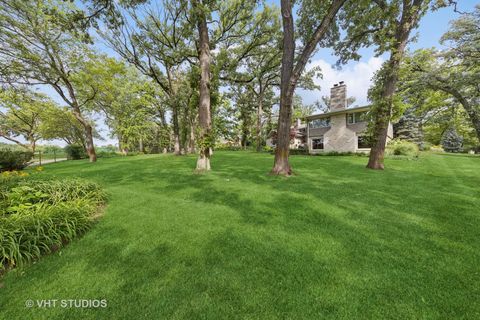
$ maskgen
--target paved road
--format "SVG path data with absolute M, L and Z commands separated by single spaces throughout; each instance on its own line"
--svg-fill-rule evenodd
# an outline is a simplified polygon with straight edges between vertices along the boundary
M 55 161 L 54 159 L 44 159 L 46 160 L 42 160 L 41 163 L 43 165 L 51 163 L 54 163 Z M 36 166 L 40 164 L 39 161 L 34 161 L 28 166 Z M 59 158 L 55 160 L 57 161 L 55 162 L 65 161 L 68 159 L 66 158 Z

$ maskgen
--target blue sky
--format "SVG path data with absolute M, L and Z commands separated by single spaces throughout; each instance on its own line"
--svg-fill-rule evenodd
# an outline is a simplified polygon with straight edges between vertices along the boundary
M 362 58 L 358 61 L 353 61 L 344 66 L 339 70 L 333 67 L 337 59 L 333 54 L 332 50 L 326 49 L 319 50 L 312 58 L 308 67 L 320 66 L 323 74 L 323 79 L 317 79 L 315 82 L 321 86 L 320 90 L 311 91 L 297 90 L 297 93 L 302 96 L 304 103 L 309 104 L 321 99 L 322 96 L 328 96 L 330 88 L 335 83 L 341 81 L 345 81 L 347 88 L 347 94 L 356 98 L 356 104 L 361 105 L 367 104 L 367 92 L 370 85 L 372 76 L 380 67 L 386 56 L 378 57 L 374 57 L 373 48 L 361 49 Z M 428 12 L 425 17 L 421 20 L 420 26 L 416 31 L 418 35 L 417 41 L 410 44 L 409 49 L 414 50 L 419 48 L 440 47 L 439 40 L 443 33 L 448 30 L 450 21 L 457 18 L 458 14 L 453 11 L 453 8 L 449 7 L 432 12 Z M 108 135 L 108 128 L 104 125 L 101 117 L 97 116 L 98 128 L 105 141 L 96 141 L 97 145 L 116 144 L 115 140 L 110 139 Z M 462 11 L 472 11 L 478 2 L 473 0 L 459 0 L 458 9 Z M 97 45 L 98 49 L 110 55 L 114 53 L 109 49 L 103 45 Z M 62 103 L 52 90 L 44 90 L 49 94 L 57 101 Z M 279 1 L 272 1 L 279 6 Z M 63 143 L 55 141 L 55 145 Z
M 356 104 L 363 105 L 368 103 L 366 94 L 371 83 L 371 78 L 376 70 L 380 67 L 386 56 L 378 57 L 374 57 L 374 49 L 361 49 L 362 58 L 358 62 L 354 61 L 349 63 L 338 70 L 331 66 L 335 63 L 337 59 L 333 54 L 332 50 L 325 49 L 321 50 L 312 57 L 310 66 L 321 66 L 324 76 L 322 80 L 317 80 L 317 84 L 321 85 L 321 90 L 307 91 L 297 90 L 302 97 L 305 104 L 313 103 L 324 95 L 328 96 L 331 86 L 340 81 L 344 81 L 347 85 L 347 94 L 356 98 Z M 458 18 L 459 14 L 455 13 L 452 7 L 448 7 L 432 12 L 428 12 L 421 21 L 419 28 L 415 31 L 418 35 L 417 41 L 410 43 L 409 50 L 415 50 L 420 48 L 441 47 L 439 41 L 442 35 L 448 30 L 450 21 Z M 479 2 L 472 0 L 460 0 L 457 8 L 461 11 L 473 11 L 474 7 Z

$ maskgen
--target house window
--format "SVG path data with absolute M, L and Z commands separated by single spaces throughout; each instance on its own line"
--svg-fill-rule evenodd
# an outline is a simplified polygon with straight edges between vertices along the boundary
M 312 141 L 312 149 L 315 150 L 323 150 L 324 148 L 324 141 L 323 137 L 318 137 L 320 138 L 313 138 Z
M 347 123 L 349 124 L 353 124 L 361 122 L 365 122 L 367 119 L 367 113 L 365 110 L 364 112 L 350 113 L 347 114 Z
M 371 142 L 369 138 L 370 137 L 365 136 L 361 135 L 363 136 L 357 136 L 357 140 L 358 144 L 357 143 L 358 149 L 364 149 L 371 148 Z
M 318 128 L 330 127 L 330 118 L 323 118 L 319 119 L 316 119 L 309 122 L 309 126 L 311 129 Z

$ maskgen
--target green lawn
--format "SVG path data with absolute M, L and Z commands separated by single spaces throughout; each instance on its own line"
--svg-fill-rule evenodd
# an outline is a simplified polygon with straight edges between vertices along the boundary
M 109 194 L 109 204 L 102 219 L 90 232 L 61 250 L 23 269 L 10 272 L 0 280 L 0 319 L 299 319 L 480 319 L 480 157 L 423 154 L 418 161 L 387 160 L 384 172 L 365 170 L 366 157 L 316 157 L 294 156 L 290 159 L 297 175 L 289 178 L 267 176 L 273 160 L 271 155 L 240 152 L 216 152 L 212 162 L 213 172 L 203 175 L 192 174 L 196 158 L 158 155 L 102 159 L 96 164 L 75 161 L 46 165 L 43 175 L 84 177 L 100 183 Z M 108 307 L 99 309 L 25 308 L 26 299 L 108 299 Z

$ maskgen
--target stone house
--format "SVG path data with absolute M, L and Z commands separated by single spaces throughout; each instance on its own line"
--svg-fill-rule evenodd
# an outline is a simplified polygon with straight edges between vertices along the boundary
M 290 127 L 291 132 L 290 133 L 291 140 L 290 141 L 290 149 L 306 149 L 307 133 L 307 125 L 300 120 L 302 119 L 297 119 L 294 125 Z M 274 130 L 269 133 L 267 140 L 266 141 L 266 145 L 275 149 L 276 145 L 276 131 Z
M 365 137 L 365 133 L 367 126 L 366 116 L 370 106 L 347 108 L 347 88 L 343 81 L 331 87 L 330 111 L 325 113 L 313 115 L 306 117 L 307 125 L 306 136 L 306 140 L 309 153 L 330 152 L 366 152 L 370 151 L 370 146 L 369 142 Z M 393 127 L 389 123 L 388 136 L 388 140 L 391 140 L 393 136 Z

